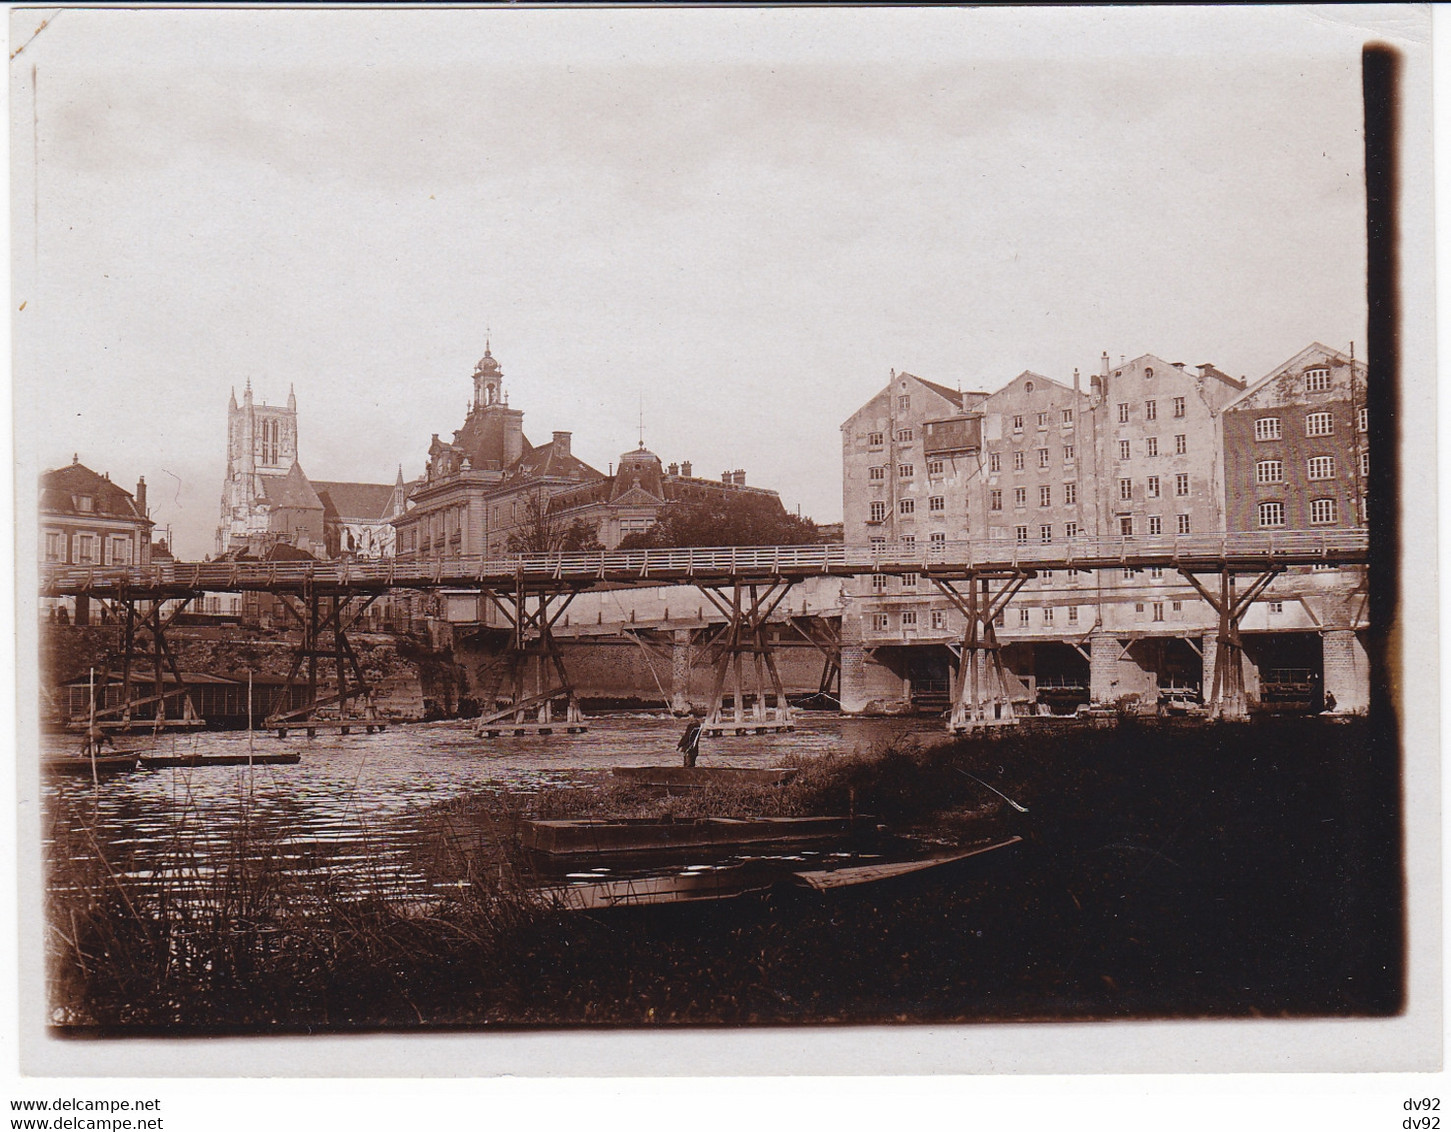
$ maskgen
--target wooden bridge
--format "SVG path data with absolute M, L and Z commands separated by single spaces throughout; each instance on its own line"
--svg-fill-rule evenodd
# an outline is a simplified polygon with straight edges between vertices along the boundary
M 511 626 L 511 649 L 517 656 L 512 703 L 484 715 L 480 728 L 553 728 L 553 702 L 566 700 L 565 728 L 584 727 L 553 629 L 575 595 L 585 590 L 686 584 L 696 586 L 723 616 L 724 626 L 711 641 L 715 668 L 707 730 L 789 729 L 792 717 L 764 628 L 793 585 L 807 578 L 914 574 L 939 589 L 965 618 L 959 665 L 953 681 L 951 730 L 1013 721 L 994 624 L 998 613 L 1038 571 L 1166 567 L 1181 574 L 1218 614 L 1217 651 L 1210 705 L 1217 716 L 1240 719 L 1247 713 L 1238 621 L 1274 578 L 1288 567 L 1353 565 L 1368 561 L 1369 532 L 1358 530 L 1264 532 L 1166 538 L 1079 538 L 1046 542 L 983 540 L 932 543 L 659 549 L 532 555 L 302 562 L 177 562 L 138 567 L 41 567 L 40 595 L 85 597 L 103 603 L 124 626 L 125 673 L 144 654 L 151 659 L 152 695 L 109 710 L 129 722 L 136 707 L 153 703 L 160 721 L 168 698 L 187 695 L 165 632 L 189 603 L 206 593 L 251 591 L 276 594 L 303 631 L 290 680 L 305 669 L 309 687 L 306 709 L 275 713 L 268 724 L 279 728 L 373 723 L 371 695 L 346 634 L 379 595 L 394 590 L 472 590 L 486 596 Z M 332 666 L 335 692 L 319 697 L 318 662 Z M 728 684 L 734 696 L 729 718 L 722 708 Z M 335 721 L 318 711 L 336 707 Z

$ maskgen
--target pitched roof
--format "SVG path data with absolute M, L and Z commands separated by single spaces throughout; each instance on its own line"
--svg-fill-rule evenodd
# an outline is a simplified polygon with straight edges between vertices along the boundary
M 938 383 L 922 378 L 904 371 L 896 375 L 899 379 L 905 377 L 912 379 L 932 390 L 948 400 L 960 408 L 962 403 L 962 395 L 961 391 L 951 389 Z
M 1224 406 L 1225 410 L 1247 406 L 1254 403 L 1263 389 L 1273 381 L 1311 358 L 1322 359 L 1341 365 L 1352 365 L 1363 375 L 1368 372 L 1364 361 L 1352 358 L 1347 354 L 1316 341 L 1303 349 L 1261 378 L 1253 382 L 1238 396 Z
M 117 517 L 135 521 L 150 522 L 138 506 L 132 494 L 111 481 L 77 462 L 67 466 L 44 472 L 40 478 L 40 506 L 42 511 L 57 514 Z M 83 496 L 92 500 L 89 509 L 83 511 L 78 502 Z
M 331 481 L 313 481 L 313 486 L 328 515 L 344 520 L 378 522 L 390 516 L 396 485 Z
M 306 509 L 324 510 L 324 506 L 298 462 L 294 462 L 286 476 L 261 476 L 265 499 L 275 508 Z
M 552 477 L 580 481 L 604 478 L 603 474 L 563 449 L 557 451 L 554 441 L 535 447 L 529 446 L 526 441 L 525 452 L 508 468 L 508 474 L 515 476 L 540 477 Z

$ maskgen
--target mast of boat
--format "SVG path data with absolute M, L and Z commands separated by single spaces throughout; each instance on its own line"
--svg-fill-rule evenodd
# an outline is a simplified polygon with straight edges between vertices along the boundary
M 98 744 L 94 737 L 96 726 L 95 718 L 96 714 L 95 669 L 91 666 L 89 673 L 90 694 L 89 699 L 89 718 L 86 741 L 90 756 L 93 785 L 98 786 L 97 750 Z

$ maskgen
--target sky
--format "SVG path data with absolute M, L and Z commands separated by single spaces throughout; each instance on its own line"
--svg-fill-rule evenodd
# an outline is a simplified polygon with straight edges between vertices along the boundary
M 487 337 L 533 443 L 571 429 L 575 453 L 603 470 L 638 443 L 707 477 L 735 467 L 821 523 L 841 518 L 840 424 L 900 369 L 955 388 L 997 389 L 1026 368 L 1070 382 L 1073 369 L 1147 353 L 1256 379 L 1316 339 L 1342 349 L 1365 339 L 1364 186 L 1357 27 L 1319 9 L 1081 9 L 190 11 L 12 10 L 11 87 L 14 382 L 19 480 L 73 457 L 129 487 L 144 474 L 153 518 L 188 559 L 212 552 L 224 473 L 227 396 L 250 380 L 259 401 L 298 396 L 301 466 L 313 479 L 384 482 L 421 475 L 430 437 L 459 428 Z

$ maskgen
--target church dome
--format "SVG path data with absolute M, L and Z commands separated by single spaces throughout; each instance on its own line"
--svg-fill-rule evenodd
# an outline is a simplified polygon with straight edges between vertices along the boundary
M 475 376 L 500 376 L 502 372 L 499 364 L 492 354 L 487 344 L 485 354 L 476 365 Z

